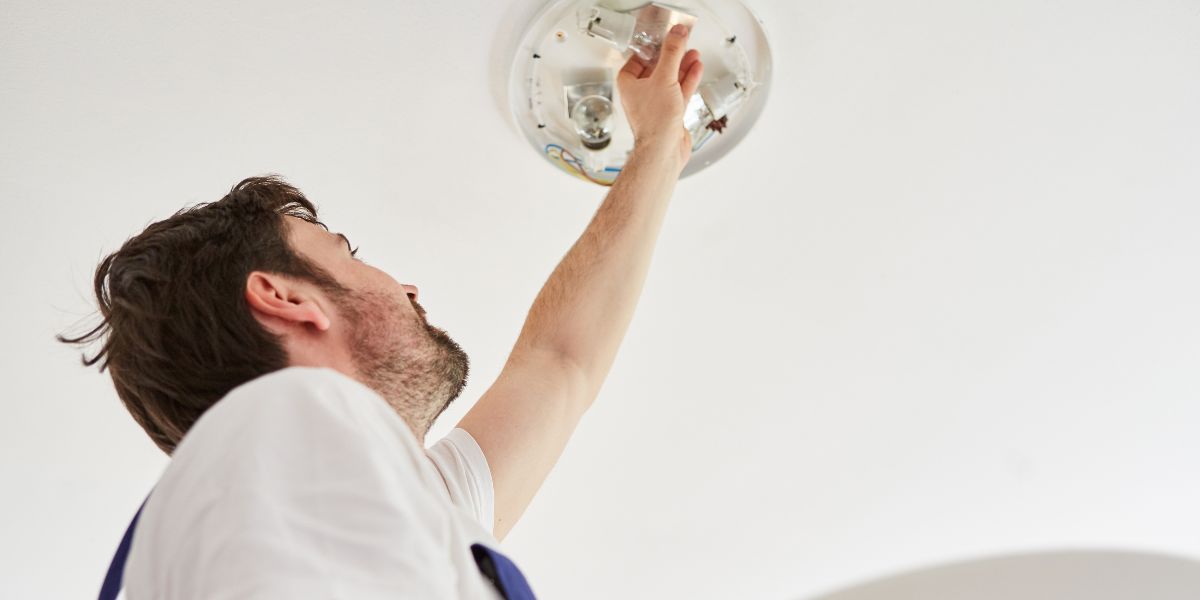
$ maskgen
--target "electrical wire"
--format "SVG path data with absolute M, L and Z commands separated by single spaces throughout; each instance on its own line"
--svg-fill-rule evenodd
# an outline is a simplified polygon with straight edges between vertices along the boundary
M 580 159 L 558 144 L 546 144 L 545 153 L 550 160 L 570 174 L 589 182 L 604 186 L 611 186 L 615 180 L 606 181 L 593 177 L 588 171 Z M 619 173 L 620 169 L 605 168 L 606 171 Z

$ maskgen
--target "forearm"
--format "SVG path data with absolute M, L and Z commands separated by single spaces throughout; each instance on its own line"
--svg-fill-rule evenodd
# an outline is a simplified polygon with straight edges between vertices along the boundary
M 643 287 L 654 249 L 680 169 L 677 146 L 647 143 L 637 146 L 586 229 L 555 269 L 532 305 L 513 354 L 526 350 L 548 351 L 579 367 L 591 389 L 585 396 L 591 401 L 609 370 L 630 322 Z

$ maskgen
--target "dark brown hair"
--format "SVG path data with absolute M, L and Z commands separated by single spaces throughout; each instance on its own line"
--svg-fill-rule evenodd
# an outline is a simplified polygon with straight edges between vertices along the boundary
M 244 295 L 247 277 L 255 269 L 305 279 L 331 290 L 343 289 L 330 274 L 298 254 L 289 243 L 284 216 L 293 216 L 319 225 L 315 207 L 300 191 L 276 176 L 245 178 L 220 200 L 183 209 L 166 219 L 153 223 L 99 263 L 93 283 L 102 322 L 78 337 L 58 336 L 60 342 L 83 345 L 102 340 L 101 348 L 92 356 L 83 355 L 83 365 L 99 364 L 100 371 L 108 370 L 121 401 L 158 447 L 169 455 L 196 420 L 210 407 L 236 386 L 287 366 L 287 356 L 281 341 L 254 318 Z

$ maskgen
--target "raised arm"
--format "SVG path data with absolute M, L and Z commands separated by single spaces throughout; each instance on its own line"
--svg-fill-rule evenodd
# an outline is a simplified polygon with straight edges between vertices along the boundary
M 590 407 L 609 371 L 641 293 L 654 248 L 678 175 L 690 156 L 691 139 L 682 125 L 683 109 L 700 82 L 703 66 L 695 49 L 685 53 L 688 32 L 680 26 L 667 37 L 657 66 L 645 66 L 634 55 L 617 76 L 622 103 L 635 136 L 635 148 L 585 231 L 560 262 L 536 298 L 508 360 L 496 382 L 458 424 L 478 441 L 491 467 L 495 490 L 495 536 L 502 539 L 526 508 L 562 452 L 583 413 Z

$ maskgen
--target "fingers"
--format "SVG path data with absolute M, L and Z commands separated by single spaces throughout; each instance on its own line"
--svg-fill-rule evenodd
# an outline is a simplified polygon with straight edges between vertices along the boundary
M 688 37 L 690 33 L 686 25 L 678 24 L 671 29 L 663 43 L 655 70 L 655 74 L 661 73 L 660 77 L 676 77 L 679 71 L 686 47 Z
M 645 67 L 641 62 L 637 54 L 633 54 L 620 71 L 618 78 L 625 76 L 630 76 L 635 79 L 640 78 L 645 71 Z
M 682 84 L 687 73 L 694 63 L 698 61 L 700 56 L 699 51 L 695 49 L 691 49 L 684 55 L 678 73 L 678 80 L 680 84 Z
M 696 59 L 689 64 L 686 73 L 681 77 L 680 86 L 685 103 L 694 95 L 703 77 L 703 63 Z

